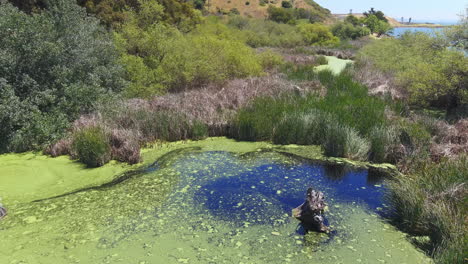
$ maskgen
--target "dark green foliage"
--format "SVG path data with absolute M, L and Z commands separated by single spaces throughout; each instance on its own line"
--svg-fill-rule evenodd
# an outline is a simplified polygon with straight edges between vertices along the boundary
M 86 8 L 89 13 L 94 14 L 106 25 L 113 28 L 120 28 L 125 21 L 129 19 L 129 12 L 131 11 L 140 10 L 143 0 L 78 0 L 78 3 L 82 6 Z M 194 6 L 199 9 L 203 9 L 204 1 L 202 0 L 194 1 L 193 6 L 189 1 L 173 0 L 153 0 L 151 4 L 159 4 L 164 7 L 163 11 L 158 19 L 159 20 L 170 25 L 174 25 L 181 30 L 186 31 L 192 30 L 200 21 L 200 17 L 194 9 Z
M 335 24 L 332 28 L 332 32 L 333 34 L 341 39 L 354 39 L 352 40 L 362 37 L 367 36 L 371 34 L 371 32 L 369 28 L 360 26 L 356 26 L 350 23 L 344 22 L 346 23 L 339 23 Z
M 268 17 L 269 19 L 278 23 L 284 23 L 295 24 L 297 19 L 308 19 L 312 23 L 323 22 L 330 16 L 330 12 L 327 10 L 310 9 L 310 10 L 302 8 L 292 8 L 292 4 L 288 1 L 283 1 L 282 4 L 288 6 L 289 3 L 290 7 L 279 7 L 271 6 L 267 9 L 268 13 Z
M 7 0 L 19 9 L 27 13 L 36 12 L 46 7 L 46 0 Z
M 293 7 L 290 1 L 282 1 L 281 4 L 283 8 L 291 8 Z
M 47 10 L 33 16 L 27 15 L 9 4 L 0 4 L 0 110 L 0 118 L 2 125 L 0 132 L 1 151 L 22 151 L 39 148 L 61 136 L 70 121 L 75 120 L 79 115 L 93 110 L 96 102 L 121 90 L 124 86 L 121 67 L 116 63 L 117 55 L 110 37 L 99 25 L 98 20 L 88 17 L 85 11 L 71 0 L 48 0 Z
M 318 56 L 316 59 L 315 63 L 319 65 L 327 65 L 328 63 L 328 61 L 326 57 L 321 55 L 322 56 Z
M 233 8 L 230 10 L 230 14 L 235 15 L 240 15 L 240 13 L 237 8 Z
M 72 144 L 72 151 L 78 159 L 89 167 L 98 167 L 103 165 L 108 162 L 111 158 L 111 149 L 108 137 L 102 128 L 98 127 L 88 127 L 90 128 L 85 128 L 77 132 L 73 135 Z
M 389 22 L 388 21 L 385 17 L 384 13 L 381 11 L 376 10 L 373 8 L 372 7 L 369 11 L 362 13 L 367 17 L 374 16 L 378 18 L 380 20 L 385 22 Z
M 268 11 L 268 18 L 273 21 L 275 22 L 282 23 L 287 23 L 294 18 L 293 15 L 292 11 L 287 9 L 274 7 L 275 6 L 269 6 Z
M 360 19 L 353 15 L 348 15 L 345 19 L 345 23 L 349 23 L 353 25 L 353 26 L 357 26 L 361 24 L 362 22 L 361 23 Z
M 378 17 L 374 15 L 370 15 L 364 19 L 363 22 L 370 31 L 379 35 L 379 36 L 388 33 L 392 29 L 388 22 L 385 21 L 378 18 Z
M 79 5 L 85 7 L 88 13 L 96 15 L 107 27 L 114 28 L 119 28 L 121 24 L 125 22 L 128 17 L 126 12 L 131 9 L 135 9 L 139 8 L 139 0 L 77 0 Z
M 194 8 L 199 10 L 203 10 L 205 5 L 206 0 L 194 0 L 193 3 Z

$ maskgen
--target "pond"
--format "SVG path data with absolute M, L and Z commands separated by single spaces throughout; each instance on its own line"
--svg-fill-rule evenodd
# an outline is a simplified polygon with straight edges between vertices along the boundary
M 10 207 L 10 215 L 0 223 L 0 263 L 290 263 L 430 263 L 429 259 L 408 241 L 405 234 L 398 231 L 384 220 L 383 216 L 387 210 L 382 200 L 385 186 L 383 176 L 370 174 L 365 170 L 356 170 L 343 165 L 333 165 L 321 164 L 291 155 L 273 151 L 257 151 L 241 154 L 223 151 L 202 151 L 198 148 L 186 147 L 167 153 L 150 166 L 123 174 L 112 182 L 54 198 L 19 204 Z M 333 230 L 331 234 L 304 233 L 297 220 L 291 218 L 291 210 L 303 202 L 306 190 L 310 186 L 325 193 L 328 208 L 325 214 L 328 223 Z

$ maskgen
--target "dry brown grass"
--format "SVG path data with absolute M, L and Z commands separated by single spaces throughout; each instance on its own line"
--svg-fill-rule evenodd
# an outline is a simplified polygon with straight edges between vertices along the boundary
M 464 153 L 468 153 L 468 119 L 460 119 L 456 124 L 451 125 L 443 121 L 437 121 L 437 133 L 434 139 L 434 142 L 431 146 L 431 155 L 433 160 L 438 161 L 444 158 L 451 158 L 456 157 Z
M 272 76 L 258 77 L 253 78 L 232 80 L 220 86 L 212 85 L 199 90 L 194 90 L 175 94 L 171 94 L 160 96 L 148 101 L 149 107 L 154 110 L 176 110 L 186 115 L 191 119 L 196 119 L 201 121 L 209 126 L 211 131 L 218 131 L 227 125 L 232 116 L 236 113 L 239 108 L 245 105 L 252 99 L 259 96 L 277 96 L 283 93 L 300 91 L 305 92 L 316 89 L 313 85 L 302 85 L 305 87 L 299 87 L 294 83 L 286 80 L 277 75 Z M 210 135 L 217 135 L 216 132 Z
M 255 97 L 262 96 L 274 97 L 286 93 L 306 93 L 313 90 L 317 90 L 319 85 L 315 83 L 301 83 L 301 87 L 276 75 L 232 80 L 220 85 L 210 85 L 202 89 L 164 95 L 147 100 L 140 99 L 122 100 L 103 107 L 93 115 L 84 115 L 75 121 L 69 133 L 69 137 L 62 139 L 46 149 L 45 153 L 55 156 L 68 154 L 74 156 L 70 147 L 73 133 L 89 127 L 102 127 L 109 138 L 113 159 L 130 163 L 136 163 L 140 161 L 140 147 L 156 140 L 166 140 L 170 141 L 200 138 L 193 130 L 194 123 L 198 122 L 208 127 L 208 135 L 213 136 L 222 136 L 227 135 L 229 122 L 239 108 L 244 106 Z
M 277 7 L 281 7 L 282 0 L 270 0 L 265 2 L 269 3 L 261 6 L 259 0 L 207 0 L 205 6 L 210 13 L 217 14 L 227 14 L 234 8 L 238 10 L 241 15 L 249 17 L 260 18 L 266 18 L 268 15 L 267 10 L 269 5 Z M 292 3 L 294 8 L 315 9 L 304 0 L 295 0 L 290 2 Z M 246 3 L 250 3 L 247 5 Z
M 355 80 L 365 85 L 369 88 L 369 93 L 373 95 L 377 95 L 381 96 L 386 95 L 390 95 L 392 99 L 402 99 L 407 98 L 407 92 L 400 86 L 396 84 L 394 76 L 390 74 L 385 73 L 379 70 L 373 65 L 371 61 L 365 58 L 359 58 L 355 66 L 352 70 L 352 73 Z

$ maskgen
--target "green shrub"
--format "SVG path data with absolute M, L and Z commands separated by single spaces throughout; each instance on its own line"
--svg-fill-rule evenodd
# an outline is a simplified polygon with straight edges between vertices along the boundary
M 81 130 L 77 132 L 73 135 L 72 144 L 72 151 L 78 159 L 89 167 L 98 167 L 103 165 L 108 162 L 111 158 L 111 149 L 108 137 L 101 127 L 90 127 Z
M 274 69 L 275 68 L 284 64 L 284 60 L 282 56 L 276 53 L 269 49 L 265 51 L 258 54 L 258 58 L 259 62 L 263 69 L 268 70 Z
M 87 16 L 86 11 L 71 1 L 49 0 L 47 4 L 47 9 L 35 15 L 29 15 L 2 1 L 0 5 L 0 147 L 0 153 L 7 151 L 23 151 L 40 148 L 60 138 L 69 124 L 70 120 L 75 120 L 81 114 L 93 111 L 98 101 L 109 98 L 125 86 L 122 69 L 117 60 L 117 53 L 110 36 L 99 24 L 97 19 Z
M 339 44 L 339 39 L 333 35 L 327 26 L 318 23 L 316 24 L 301 24 L 297 26 L 298 32 L 303 36 L 304 42 L 308 45 L 327 46 L 331 46 Z
M 294 19 L 293 14 L 290 10 L 282 8 L 278 8 L 274 6 L 270 5 L 267 10 L 268 12 L 268 18 L 273 21 L 275 22 L 282 23 L 287 23 L 292 20 Z
M 228 19 L 228 26 L 236 30 L 240 29 L 243 31 L 231 31 L 228 35 L 235 36 L 236 40 L 243 39 L 247 45 L 255 48 L 262 47 L 281 47 L 290 48 L 302 45 L 305 45 L 302 36 L 296 31 L 295 26 L 281 23 L 277 23 L 269 20 L 257 19 L 250 19 L 243 17 L 236 16 Z
M 363 22 L 372 33 L 377 33 L 380 37 L 380 35 L 388 33 L 392 29 L 389 23 L 386 21 L 380 19 L 375 15 L 368 15 L 363 21 Z
M 375 41 L 364 47 L 360 52 L 358 59 L 363 60 L 370 59 L 376 67 L 385 72 L 394 75 L 396 82 L 408 92 L 409 96 L 409 102 L 413 105 L 426 107 L 431 106 L 441 108 L 446 108 L 448 114 L 463 105 L 468 103 L 468 94 L 460 87 L 465 87 L 468 80 L 468 59 L 463 53 L 448 49 L 447 48 L 449 44 L 445 39 L 438 37 L 433 37 L 427 34 L 421 33 L 405 33 L 401 38 L 395 39 L 384 39 L 380 41 Z
M 333 26 L 331 30 L 333 34 L 343 40 L 350 39 L 354 39 L 352 40 L 362 37 L 367 36 L 371 34 L 371 30 L 369 28 L 360 26 L 356 26 L 350 23 L 338 23 L 334 25 Z
M 293 7 L 291 3 L 292 2 L 286 1 L 282 1 L 281 4 L 282 7 L 285 8 L 291 8 Z
M 122 61 L 127 71 L 127 77 L 131 84 L 125 92 L 126 97 L 149 97 L 171 91 L 178 91 L 189 88 L 196 88 L 212 82 L 219 82 L 227 79 L 261 75 L 263 71 L 259 59 L 251 48 L 246 45 L 241 35 L 235 30 L 219 22 L 217 18 L 210 18 L 203 24 L 189 34 L 181 34 L 177 29 L 158 22 L 141 28 L 137 19 L 141 19 L 138 13 L 134 13 L 132 19 L 124 25 L 120 33 L 116 34 L 116 40 L 122 53 Z
M 317 56 L 315 62 L 316 64 L 321 65 L 326 65 L 328 64 L 328 60 L 327 59 L 325 56 L 321 55 L 322 56 Z

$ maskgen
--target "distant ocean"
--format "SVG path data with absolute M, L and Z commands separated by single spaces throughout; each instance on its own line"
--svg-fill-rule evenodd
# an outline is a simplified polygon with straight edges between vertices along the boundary
M 430 34 L 434 34 L 437 32 L 442 32 L 444 28 L 438 28 L 418 27 L 403 27 L 399 28 L 395 28 L 393 29 L 393 33 L 391 35 L 396 37 L 400 36 L 406 32 L 408 31 L 413 32 L 424 32 Z M 457 21 L 412 21 L 416 24 L 417 23 L 430 23 L 444 25 L 446 26 L 453 25 L 457 24 Z

